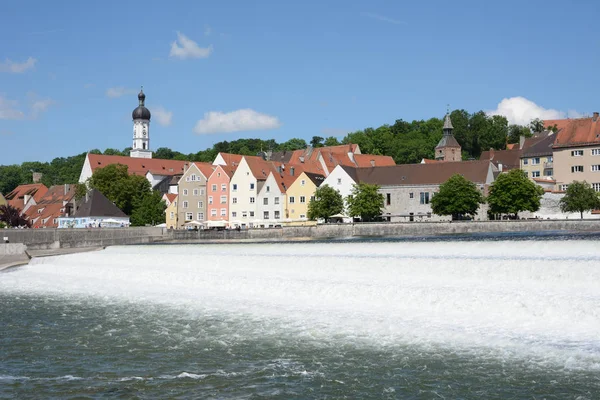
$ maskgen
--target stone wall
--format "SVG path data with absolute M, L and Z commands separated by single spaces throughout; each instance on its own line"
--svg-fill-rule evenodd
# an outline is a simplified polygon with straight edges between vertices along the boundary
M 11 255 L 20 255 L 25 254 L 25 252 L 27 248 L 27 246 L 22 243 L 0 243 L 0 256 Z
M 600 220 L 518 220 L 516 221 L 485 221 L 421 223 L 382 223 L 332 224 L 262 229 L 210 231 L 197 231 L 169 230 L 165 228 L 141 227 L 143 228 L 59 229 L 22 230 L 1 230 L 2 237 L 8 237 L 11 243 L 24 243 L 29 250 L 44 249 L 94 247 L 116 245 L 139 244 L 169 242 L 189 243 L 216 240 L 287 240 L 311 238 L 316 239 L 384 236 L 413 237 L 450 234 L 459 234 L 505 232 L 561 231 L 579 231 L 600 232 Z

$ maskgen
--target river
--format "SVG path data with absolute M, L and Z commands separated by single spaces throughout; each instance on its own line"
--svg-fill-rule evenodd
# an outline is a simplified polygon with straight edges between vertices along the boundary
M 533 237 L 522 235 L 421 240 L 360 240 L 296 243 L 131 246 L 111 247 L 103 251 L 33 259 L 30 265 L 0 273 L 0 398 L 230 398 L 234 399 L 374 398 L 448 399 L 461 398 L 600 399 L 600 242 L 598 237 Z

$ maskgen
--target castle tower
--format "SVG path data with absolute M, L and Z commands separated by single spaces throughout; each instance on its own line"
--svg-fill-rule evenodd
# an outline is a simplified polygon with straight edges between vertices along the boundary
M 138 107 L 132 112 L 133 126 L 133 142 L 132 149 L 130 152 L 130 157 L 139 158 L 152 158 L 152 152 L 150 149 L 149 128 L 151 116 L 150 111 L 145 106 L 145 95 L 142 89 L 138 95 L 139 103 Z
M 435 159 L 441 161 L 461 161 L 462 158 L 461 153 L 461 147 L 455 138 L 452 133 L 453 128 L 449 114 L 446 114 L 444 122 L 443 131 L 443 136 L 438 144 L 435 149 Z

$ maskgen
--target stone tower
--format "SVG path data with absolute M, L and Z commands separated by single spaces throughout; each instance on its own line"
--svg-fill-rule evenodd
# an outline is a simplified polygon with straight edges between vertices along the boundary
M 461 161 L 461 147 L 455 138 L 452 133 L 453 128 L 449 114 L 446 114 L 444 122 L 443 131 L 443 136 L 438 144 L 435 149 L 435 159 L 439 161 Z
M 139 158 L 152 158 L 152 151 L 150 150 L 149 129 L 151 114 L 149 110 L 145 106 L 145 95 L 142 89 L 138 95 L 139 105 L 132 113 L 133 125 L 133 142 L 132 149 L 130 152 L 130 157 Z

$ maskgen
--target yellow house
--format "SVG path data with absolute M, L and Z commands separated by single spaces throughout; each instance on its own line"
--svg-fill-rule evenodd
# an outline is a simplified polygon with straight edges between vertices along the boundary
M 168 194 L 163 195 L 163 200 L 165 200 L 167 207 L 165 210 L 165 221 L 167 228 L 172 229 L 177 229 L 177 223 L 178 219 L 177 212 L 177 201 L 178 197 L 177 194 L 168 193 Z
M 325 178 L 324 176 L 312 173 L 302 172 L 288 188 L 286 192 L 286 217 L 289 222 L 293 224 L 296 224 L 307 221 L 308 217 L 308 205 L 312 198 L 313 198 L 317 188 L 321 185 Z

